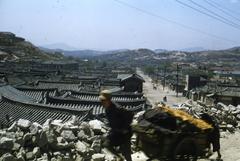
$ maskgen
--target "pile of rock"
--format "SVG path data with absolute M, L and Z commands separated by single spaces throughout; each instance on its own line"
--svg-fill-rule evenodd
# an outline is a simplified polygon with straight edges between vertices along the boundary
M 31 122 L 27 120 L 21 119 L 13 123 L 8 129 L 0 129 L 0 161 L 25 161 L 29 160 L 40 161 L 78 161 L 85 160 L 100 161 L 104 160 L 113 161 L 117 159 L 116 157 L 101 145 L 102 140 L 109 130 L 103 121 L 96 120 L 92 120 L 88 122 L 78 122 L 74 115 L 71 120 L 67 122 L 62 122 L 62 120 L 53 120 L 49 119 L 42 125 L 35 122 Z M 228 133 L 233 133 L 236 129 L 240 129 L 239 120 L 240 122 L 240 106 L 236 107 L 231 105 L 227 106 L 221 103 L 219 103 L 215 106 L 206 105 L 200 102 L 191 102 L 189 101 L 182 105 L 180 108 L 197 117 L 199 117 L 199 113 L 205 112 L 215 117 L 219 125 L 222 132 L 221 136 Z M 141 158 L 147 158 L 144 154 L 136 150 L 132 156 L 134 160 L 141 160 Z M 136 124 L 136 118 L 144 113 L 144 110 L 135 115 L 135 118 L 132 124 Z M 135 149 L 136 137 L 132 136 L 132 148 Z
M 221 130 L 222 131 L 226 131 L 232 133 L 236 131 L 234 130 L 240 129 L 240 123 L 239 125 L 240 119 L 240 107 L 239 105 L 236 107 L 232 105 L 224 105 L 223 103 L 219 103 L 216 105 L 215 106 L 211 105 L 207 105 L 201 102 L 196 102 L 188 101 L 181 106 L 181 108 L 189 113 L 198 117 L 200 113 L 205 112 L 214 117 L 216 120 Z
M 74 116 L 71 121 L 63 123 L 61 120 L 53 120 L 49 119 L 42 125 L 35 122 L 33 123 L 27 120 L 21 119 L 14 123 L 7 129 L 0 129 L 0 161 L 23 161 L 27 160 L 46 161 L 50 160 L 53 161 L 60 161 L 62 160 L 67 161 L 71 161 L 75 160 L 80 161 L 84 159 L 96 161 L 107 160 L 115 160 L 114 156 L 105 149 L 102 149 L 101 144 L 101 139 L 103 135 L 107 133 L 108 128 L 104 124 L 104 123 L 98 120 L 93 120 L 88 122 L 84 122 L 78 123 Z

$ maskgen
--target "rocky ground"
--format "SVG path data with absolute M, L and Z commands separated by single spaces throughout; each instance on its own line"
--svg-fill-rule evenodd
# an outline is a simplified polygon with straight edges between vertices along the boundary
M 220 139 L 221 143 L 221 147 L 222 159 L 225 161 L 240 161 L 240 132 L 239 130 L 237 131 L 233 134 L 226 134 L 226 136 L 221 136 L 224 137 Z
M 93 120 L 82 122 L 78 122 L 73 115 L 72 120 L 66 122 L 62 122 L 62 120 L 54 120 L 48 119 L 42 126 L 36 122 L 31 122 L 28 120 L 20 119 L 7 128 L 0 129 L 0 161 L 116 161 L 120 159 L 114 155 L 109 151 L 105 148 L 101 144 L 104 139 L 104 137 L 109 129 L 103 121 L 97 120 Z M 133 152 L 132 157 L 133 161 L 145 161 L 148 159 L 144 153 L 140 151 L 137 151 L 134 145 L 136 145 L 136 138 L 133 134 L 132 140 L 132 144 Z
M 78 122 L 74 116 L 73 116 L 72 120 L 64 123 L 60 120 L 53 120 L 49 119 L 42 125 L 35 122 L 33 123 L 27 120 L 21 119 L 15 122 L 8 128 L 0 129 L 0 161 L 82 161 L 84 160 L 101 161 L 105 160 L 114 161 L 115 157 L 105 149 L 101 147 L 101 136 L 107 131 L 107 127 L 104 126 L 104 123 L 98 120 L 93 120 L 86 122 Z

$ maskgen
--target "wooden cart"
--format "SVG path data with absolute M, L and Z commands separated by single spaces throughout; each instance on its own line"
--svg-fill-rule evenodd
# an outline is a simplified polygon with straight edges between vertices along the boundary
M 176 160 L 180 161 L 189 160 L 196 160 L 199 158 L 206 158 L 206 153 L 208 152 L 209 148 L 209 142 L 207 141 L 207 137 L 208 133 L 204 132 L 191 132 L 191 133 L 171 131 L 166 129 L 160 128 L 152 129 L 152 128 L 147 130 L 145 129 L 141 131 L 141 128 L 137 127 L 139 128 L 133 128 L 137 136 L 137 146 L 140 150 L 144 151 L 147 156 L 151 159 L 156 158 L 162 160 L 167 160 L 172 161 Z

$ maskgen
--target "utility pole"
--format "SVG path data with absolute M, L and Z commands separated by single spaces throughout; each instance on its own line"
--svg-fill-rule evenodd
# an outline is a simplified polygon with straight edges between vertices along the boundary
M 163 85 L 163 90 L 164 92 L 165 85 L 166 73 L 166 64 L 164 67 L 164 72 Z
M 178 71 L 179 69 L 179 65 L 177 63 L 177 73 L 176 77 L 177 81 L 176 86 L 176 97 L 178 97 L 178 89 L 179 75 Z

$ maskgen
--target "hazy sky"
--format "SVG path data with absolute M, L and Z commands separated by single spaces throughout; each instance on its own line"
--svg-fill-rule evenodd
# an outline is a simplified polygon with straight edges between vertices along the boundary
M 226 22 L 236 26 L 238 29 L 207 16 L 183 5 L 179 1 L 198 9 L 204 11 L 189 0 L 0 0 L 0 31 L 7 31 L 15 33 L 16 35 L 24 38 L 36 45 L 42 45 L 59 43 L 63 43 L 78 49 L 98 49 L 103 50 L 128 48 L 129 49 L 139 48 L 162 49 L 180 49 L 192 47 L 202 47 L 206 49 L 218 49 L 229 48 L 235 46 L 240 46 L 240 0 L 191 0 L 224 18 L 218 18 Z

